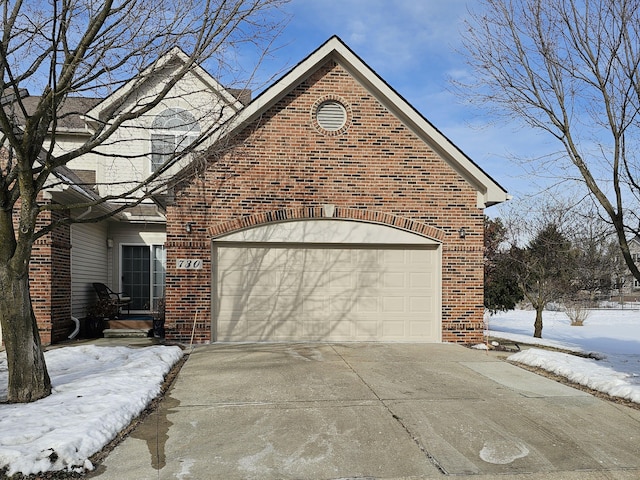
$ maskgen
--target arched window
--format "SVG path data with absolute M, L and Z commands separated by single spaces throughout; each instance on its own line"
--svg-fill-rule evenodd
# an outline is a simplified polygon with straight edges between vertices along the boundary
M 170 157 L 183 150 L 188 146 L 197 138 L 200 133 L 200 126 L 193 115 L 189 112 L 183 109 L 177 108 L 169 108 L 160 113 L 154 120 L 152 124 L 151 143 L 151 170 L 155 172 L 158 168 L 166 162 Z

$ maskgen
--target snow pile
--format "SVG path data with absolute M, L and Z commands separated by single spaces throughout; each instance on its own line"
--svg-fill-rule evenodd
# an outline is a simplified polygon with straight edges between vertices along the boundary
M 532 338 L 535 312 L 526 310 L 518 310 L 499 313 L 487 319 L 488 333 L 491 337 L 503 339 L 524 344 L 557 348 L 565 351 L 586 354 L 593 358 L 583 358 L 567 353 L 553 352 L 536 348 L 522 351 L 509 357 L 510 360 L 541 368 L 562 376 L 574 382 L 607 394 L 640 403 L 640 310 L 621 310 L 604 309 L 590 311 L 583 327 L 571 326 L 569 318 L 563 312 L 551 311 L 543 311 L 543 339 Z
M 85 346 L 60 348 L 46 352 L 45 356 L 53 388 L 51 396 L 29 404 L 0 404 L 0 472 L 6 467 L 8 476 L 19 472 L 26 475 L 47 471 L 67 470 L 82 471 L 94 468 L 88 458 L 100 450 L 145 409 L 149 402 L 159 394 L 165 376 L 182 355 L 180 347 L 155 346 L 143 348 Z M 6 400 L 7 372 L 6 354 L 0 351 L 0 400 Z
M 600 364 L 597 360 L 578 357 L 574 355 L 551 351 L 533 348 L 511 355 L 508 360 L 540 368 L 564 377 L 573 382 L 601 392 L 635 402 L 640 403 L 640 386 L 638 374 L 618 372 L 612 368 Z

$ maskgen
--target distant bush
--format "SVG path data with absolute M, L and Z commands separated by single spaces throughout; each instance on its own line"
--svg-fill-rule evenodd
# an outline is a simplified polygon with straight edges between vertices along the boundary
M 589 315 L 589 311 L 583 302 L 577 301 L 568 301 L 570 302 L 565 302 L 563 310 L 569 318 L 572 326 L 583 326 L 585 322 Z

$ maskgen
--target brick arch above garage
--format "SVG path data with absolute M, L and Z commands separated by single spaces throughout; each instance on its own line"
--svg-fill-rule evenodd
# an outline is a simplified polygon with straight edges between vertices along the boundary
M 411 219 L 373 210 L 368 210 L 336 207 L 332 206 L 317 206 L 274 210 L 236 218 L 210 226 L 207 231 L 213 239 L 241 230 L 276 223 L 295 220 L 318 219 L 350 220 L 378 224 L 410 232 L 440 242 L 445 239 L 445 231 Z M 327 209 L 333 210 L 328 214 Z

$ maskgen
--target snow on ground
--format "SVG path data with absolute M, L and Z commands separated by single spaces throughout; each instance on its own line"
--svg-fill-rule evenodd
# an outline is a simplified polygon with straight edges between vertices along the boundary
M 542 339 L 533 338 L 533 326 L 535 318 L 535 311 L 519 310 L 500 313 L 486 318 L 488 332 L 491 337 L 503 339 L 518 343 L 557 348 L 567 351 L 588 354 L 596 358 L 583 358 L 570 354 L 535 348 L 525 350 L 510 356 L 509 360 L 540 368 L 562 376 L 574 382 L 607 394 L 640 403 L 640 310 L 625 310 L 604 309 L 591 310 L 583 326 L 571 326 L 568 317 L 563 312 L 549 311 L 543 312 L 543 322 Z
M 92 345 L 53 349 L 45 354 L 53 390 L 51 396 L 29 404 L 0 404 L 0 477 L 5 467 L 9 476 L 19 472 L 25 475 L 57 470 L 82 471 L 94 468 L 88 458 L 100 450 L 145 409 L 151 400 L 159 394 L 165 376 L 182 355 L 180 347 L 154 346 L 143 348 L 115 347 L 101 347 Z M 6 401 L 8 372 L 5 352 L 0 352 L 0 401 Z
M 30 404 L 0 404 L 0 476 L 4 467 L 9 475 L 19 472 L 29 474 L 53 470 L 91 470 L 90 456 L 99 451 L 133 420 L 160 391 L 164 377 L 183 354 L 179 347 L 156 346 L 143 348 L 85 346 L 57 348 L 45 353 L 54 390 L 51 396 Z M 640 310 L 593 310 L 582 327 L 572 327 L 566 315 L 560 312 L 543 312 L 543 340 L 532 338 L 535 313 L 531 311 L 511 311 L 487 317 L 488 331 L 491 336 L 521 343 L 555 347 L 568 351 L 591 353 L 600 360 L 536 348 L 530 348 L 510 356 L 510 360 L 543 368 L 595 389 L 640 403 Z M 5 353 L 0 351 L 0 401 L 6 398 L 7 366 Z

